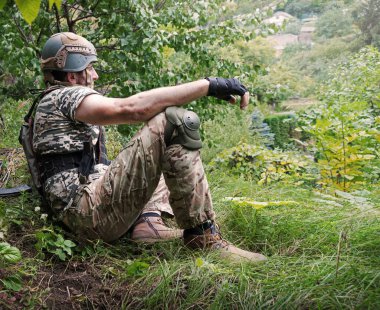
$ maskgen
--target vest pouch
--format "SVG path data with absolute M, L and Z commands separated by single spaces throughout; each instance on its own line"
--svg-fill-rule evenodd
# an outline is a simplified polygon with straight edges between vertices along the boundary
M 24 152 L 32 179 L 32 183 L 39 193 L 42 194 L 43 188 L 42 190 L 42 185 L 37 161 L 36 159 L 36 155 L 34 151 L 32 142 L 33 136 L 33 125 L 32 127 L 33 121 L 30 117 L 29 121 L 24 123 L 20 128 L 19 141 L 23 148 Z

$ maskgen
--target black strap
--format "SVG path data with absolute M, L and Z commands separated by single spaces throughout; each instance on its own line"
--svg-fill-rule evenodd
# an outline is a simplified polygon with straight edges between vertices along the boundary
M 105 131 L 103 126 L 100 126 L 99 129 L 100 131 L 99 136 L 95 149 L 95 157 L 96 163 L 101 164 L 110 165 L 111 161 L 109 160 L 108 159 L 107 154 L 107 150 L 105 144 Z
M 82 158 L 80 162 L 79 171 L 79 180 L 81 184 L 83 184 L 87 182 L 88 177 L 92 170 L 95 164 L 94 151 L 92 142 L 90 137 L 88 141 L 84 141 L 83 144 L 84 148 L 83 149 Z

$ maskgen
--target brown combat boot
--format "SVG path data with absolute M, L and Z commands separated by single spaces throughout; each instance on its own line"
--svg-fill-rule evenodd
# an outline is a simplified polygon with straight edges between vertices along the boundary
M 162 219 L 160 215 L 153 213 L 147 214 L 142 214 L 135 224 L 131 236 L 132 241 L 141 242 L 151 243 L 171 240 L 173 239 L 182 238 L 183 234 L 183 230 L 179 229 L 173 229 L 166 226 Z
M 185 245 L 192 249 L 207 249 L 220 251 L 221 257 L 228 258 L 238 262 L 242 261 L 255 262 L 265 261 L 267 258 L 263 255 L 259 253 L 250 252 L 239 248 L 231 244 L 222 238 L 218 228 L 211 222 L 207 222 L 197 227 L 192 229 L 186 229 L 184 232 L 184 241 Z

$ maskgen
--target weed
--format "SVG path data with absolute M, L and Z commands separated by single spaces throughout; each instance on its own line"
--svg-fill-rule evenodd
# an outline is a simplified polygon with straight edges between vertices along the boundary
M 44 251 L 54 255 L 58 256 L 60 260 L 65 261 L 69 255 L 69 257 L 73 255 L 73 250 L 77 245 L 72 241 L 64 238 L 61 232 L 56 232 L 57 228 L 52 226 L 48 227 L 44 227 L 35 233 L 36 240 L 37 238 L 36 248 L 43 257 L 44 255 Z

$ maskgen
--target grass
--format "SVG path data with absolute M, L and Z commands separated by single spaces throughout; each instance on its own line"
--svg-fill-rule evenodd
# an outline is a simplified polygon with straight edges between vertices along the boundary
M 39 308 L 112 309 L 378 309 L 380 305 L 380 191 L 378 186 L 368 186 L 365 191 L 355 194 L 367 198 L 366 204 L 362 204 L 318 190 L 309 185 L 297 185 L 296 180 L 274 183 L 268 186 L 259 186 L 253 182 L 236 177 L 221 169 L 212 169 L 208 177 L 221 230 L 226 239 L 245 249 L 261 252 L 268 256 L 268 261 L 260 264 L 236 263 L 221 259 L 214 253 L 188 250 L 179 240 L 155 245 L 136 245 L 123 238 L 113 244 L 106 244 L 100 241 L 87 245 L 75 245 L 73 255 L 62 261 L 52 251 L 35 249 L 37 238 L 36 233 L 43 228 L 53 229 L 54 234 L 75 241 L 70 235 L 57 226 L 43 220 L 34 193 L 0 201 L 0 230 L 5 234 L 4 240 L 21 250 L 23 259 L 16 263 L 8 263 L 0 259 L 0 281 L 15 275 L 20 278 L 21 289 L 14 291 L 0 282 L 0 307 L 12 309 L 18 308 L 31 309 Z M 224 148 L 232 146 L 242 139 L 250 139 L 244 115 L 230 113 L 230 122 L 222 122 L 218 118 L 212 123 L 205 124 L 210 139 L 215 138 L 214 146 L 205 146 L 203 155 L 206 162 Z M 232 197 L 247 197 L 256 201 L 295 201 L 286 206 L 267 207 L 257 210 L 248 205 L 237 206 L 223 198 Z M 232 133 L 226 138 L 224 132 Z

